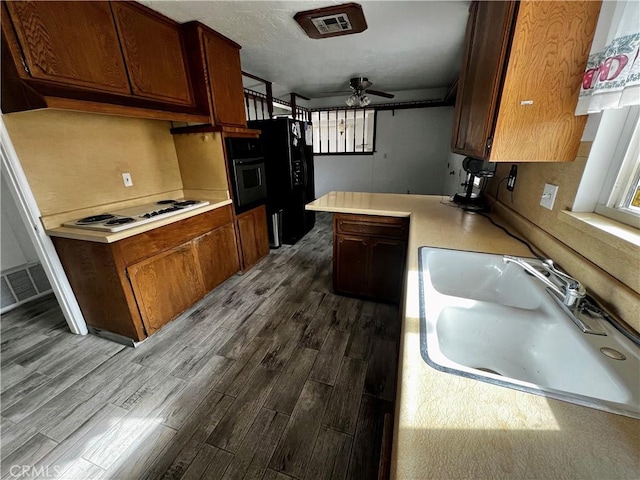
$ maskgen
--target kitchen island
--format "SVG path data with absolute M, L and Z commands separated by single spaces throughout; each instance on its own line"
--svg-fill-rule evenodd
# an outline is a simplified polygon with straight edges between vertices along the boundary
M 401 306 L 402 318 L 391 471 L 391 479 L 430 479 L 471 478 L 480 479 L 565 478 L 624 479 L 637 478 L 640 471 L 640 421 L 634 419 L 437 371 L 423 361 L 420 350 L 418 247 L 429 246 L 494 253 L 531 256 L 526 247 L 506 235 L 481 216 L 467 213 L 448 204 L 447 197 L 347 192 L 331 192 L 306 206 L 309 210 L 410 218 L 405 284 Z

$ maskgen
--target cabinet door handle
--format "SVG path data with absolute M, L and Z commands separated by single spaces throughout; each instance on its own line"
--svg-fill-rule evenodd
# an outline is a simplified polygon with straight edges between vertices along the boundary
M 24 69 L 26 73 L 30 74 L 30 70 L 26 62 L 24 57 L 21 57 L 21 61 Z

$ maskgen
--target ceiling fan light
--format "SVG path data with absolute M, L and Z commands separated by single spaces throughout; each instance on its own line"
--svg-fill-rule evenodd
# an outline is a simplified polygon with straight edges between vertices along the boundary
M 365 95 L 363 95 L 360 99 L 360 106 L 366 107 L 367 106 L 371 103 L 371 101 L 369 97 Z
M 349 107 L 356 105 L 356 104 L 359 100 L 357 96 L 355 94 L 351 94 L 346 100 L 345 102 Z

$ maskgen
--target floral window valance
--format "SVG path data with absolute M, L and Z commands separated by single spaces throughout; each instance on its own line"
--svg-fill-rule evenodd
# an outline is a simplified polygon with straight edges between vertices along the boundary
M 602 110 L 640 104 L 640 2 L 634 0 L 625 2 L 620 2 L 616 9 L 613 24 L 610 29 L 606 46 L 593 44 L 584 76 L 576 111 L 577 115 L 600 112 Z

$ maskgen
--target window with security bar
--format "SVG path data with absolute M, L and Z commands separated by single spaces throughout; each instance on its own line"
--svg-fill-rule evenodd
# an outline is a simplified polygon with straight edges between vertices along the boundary
M 373 154 L 375 150 L 375 134 L 376 112 L 373 108 L 335 108 L 324 110 L 315 110 L 311 112 L 311 121 L 313 125 L 313 144 L 314 154 L 319 155 L 354 154 Z

